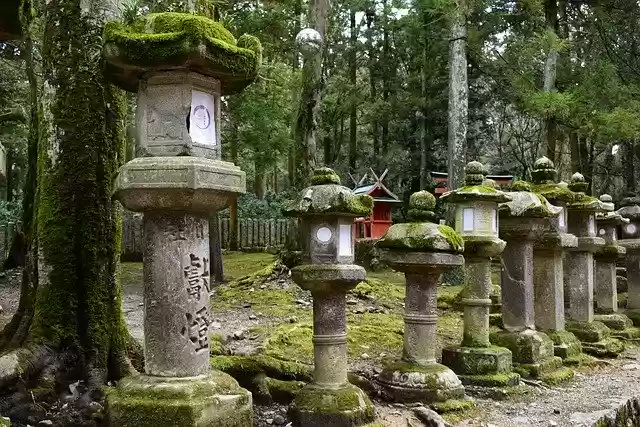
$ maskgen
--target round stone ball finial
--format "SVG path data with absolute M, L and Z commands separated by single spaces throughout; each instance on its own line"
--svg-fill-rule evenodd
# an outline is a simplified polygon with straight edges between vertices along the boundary
M 436 215 L 433 211 L 436 205 L 436 200 L 434 195 L 427 191 L 423 190 L 421 191 L 411 194 L 409 202 L 409 209 L 408 213 L 409 219 L 413 222 L 431 221 L 435 220 Z
M 477 161 L 470 161 L 465 167 L 465 185 L 482 185 L 488 172 L 484 165 Z
M 530 183 L 527 182 L 522 180 L 518 180 L 514 181 L 511 187 L 513 191 L 521 191 L 530 192 L 532 191 Z
M 554 163 L 550 159 L 544 156 L 535 161 L 533 170 L 532 171 L 532 181 L 536 184 L 543 184 L 554 183 L 557 178 L 557 172 Z
M 571 191 L 585 193 L 587 190 L 589 185 L 582 174 L 577 172 L 572 175 L 570 184 L 568 186 Z
M 312 28 L 305 28 L 299 32 L 296 36 L 295 41 L 296 47 L 301 54 L 305 57 L 309 57 L 320 52 L 322 47 L 323 39 L 320 33 L 316 30 Z
M 341 181 L 339 176 L 335 172 L 333 169 L 326 167 L 322 167 L 314 170 L 314 174 L 311 180 L 311 185 L 323 185 L 332 184 L 341 185 Z

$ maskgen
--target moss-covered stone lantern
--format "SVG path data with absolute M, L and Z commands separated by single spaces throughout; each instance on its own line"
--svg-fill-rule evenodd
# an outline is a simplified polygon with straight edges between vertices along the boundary
M 606 212 L 613 208 L 609 203 L 605 203 L 594 197 L 586 195 L 588 184 L 580 173 L 574 173 L 568 188 L 575 193 L 574 199 L 567 204 L 568 216 L 568 231 L 576 236 L 578 240 L 578 247 L 570 249 L 566 257 L 565 274 L 565 298 L 569 293 L 569 319 L 566 328 L 580 339 L 584 351 L 598 356 L 617 355 L 623 348 L 622 343 L 616 339 L 610 337 L 611 331 L 606 325 L 598 321 L 594 321 L 593 295 L 594 291 L 594 255 L 605 243 L 605 239 L 597 236 L 595 214 L 599 212 Z
M 292 269 L 292 279 L 302 288 L 310 291 L 313 296 L 313 308 L 314 380 L 298 393 L 291 408 L 292 417 L 297 426 L 356 426 L 368 424 L 375 418 L 373 408 L 367 394 L 347 381 L 346 293 L 365 278 L 365 268 L 352 264 L 354 260 L 353 250 L 354 238 L 352 227 L 354 217 L 370 215 L 373 203 L 372 197 L 362 195 L 356 195 L 349 189 L 340 185 L 340 178 L 330 168 L 319 168 L 314 173 L 311 186 L 304 189 L 292 203 L 285 208 L 285 215 L 299 218 L 301 230 L 303 264 Z
M 634 195 L 630 195 L 627 197 L 623 198 L 616 213 L 629 220 L 629 223 L 625 224 L 620 227 L 621 235 L 622 239 L 617 242 L 626 249 L 625 264 L 626 262 L 628 294 L 627 307 L 624 314 L 630 317 L 636 326 L 640 326 L 640 196 Z
M 533 254 L 534 317 L 536 329 L 547 334 L 554 344 L 554 354 L 564 359 L 579 357 L 582 351 L 580 341 L 571 333 L 565 330 L 565 326 L 564 265 L 563 259 L 567 249 L 577 247 L 578 241 L 575 236 L 567 232 L 567 217 L 566 204 L 574 200 L 574 194 L 565 183 L 557 183 L 557 174 L 553 162 L 545 156 L 535 161 L 532 173 L 532 183 L 530 190 L 546 198 L 548 202 L 562 209 L 558 216 L 550 216 L 547 221 L 549 226 L 539 238 L 535 240 Z
M 485 182 L 486 170 L 482 164 L 474 161 L 466 165 L 465 186 L 447 193 L 441 197 L 444 202 L 456 204 L 456 215 L 455 228 L 463 237 L 465 248 L 465 285 L 462 302 L 464 309 L 464 328 L 461 346 L 443 349 L 443 363 L 459 374 L 464 382 L 489 385 L 510 385 L 518 382 L 519 376 L 511 372 L 512 366 L 512 355 L 509 349 L 491 345 L 489 337 L 489 313 L 492 302 L 490 298 L 492 289 L 491 276 L 491 258 L 497 256 L 503 251 L 505 244 L 498 236 L 498 203 L 510 200 L 508 195 Z
M 231 376 L 210 368 L 209 326 L 212 321 L 210 294 L 209 216 L 228 206 L 233 199 L 246 190 L 245 175 L 236 165 L 220 160 L 219 122 L 220 118 L 219 96 L 242 89 L 255 78 L 260 61 L 260 43 L 252 36 L 242 36 L 238 41 L 219 23 L 204 17 L 178 13 L 159 13 L 137 18 L 130 26 L 112 22 L 105 25 L 103 54 L 106 61 L 106 72 L 112 82 L 127 90 L 138 93 L 137 128 L 138 157 L 121 167 L 116 180 L 114 196 L 129 210 L 144 213 L 144 310 L 145 374 L 126 378 L 107 394 L 109 425 L 121 427 L 170 425 L 179 427 L 208 426 L 252 426 L 252 395 L 240 387 Z
M 464 387 L 454 372 L 447 367 L 436 362 L 436 323 L 437 319 L 436 290 L 441 276 L 444 271 L 463 264 L 463 241 L 459 234 L 446 225 L 438 225 L 432 222 L 435 218 L 433 211 L 436 204 L 435 198 L 430 192 L 422 191 L 410 196 L 409 211 L 410 223 L 394 224 L 377 243 L 383 260 L 393 269 L 405 274 L 406 280 L 404 343 L 402 360 L 388 364 L 379 376 L 378 381 L 385 393 L 393 400 L 406 402 L 415 401 L 431 403 L 464 397 Z
M 502 255 L 501 287 L 503 331 L 491 334 L 491 342 L 508 348 L 512 351 L 514 363 L 518 365 L 520 372 L 532 377 L 544 378 L 553 373 L 554 379 L 573 377 L 573 372 L 567 369 L 558 371 L 562 364 L 561 358 L 554 355 L 554 343 L 545 333 L 536 330 L 533 280 L 534 270 L 534 242 L 542 237 L 549 224 L 549 219 L 557 216 L 562 212 L 562 208 L 550 204 L 544 197 L 530 191 L 529 185 L 520 181 L 513 186 L 515 191 L 507 193 L 511 200 L 500 205 L 500 236 L 508 243 Z
M 623 258 L 626 253 L 626 249 L 618 244 L 617 229 L 620 226 L 624 227 L 630 221 L 613 211 L 614 207 L 612 197 L 604 193 L 600 198 L 608 210 L 596 214 L 596 224 L 599 236 L 605 239 L 605 244 L 594 254 L 595 268 L 595 320 L 600 321 L 610 328 L 613 336 L 625 338 L 637 338 L 638 330 L 634 328 L 631 319 L 618 311 L 617 285 L 616 266 L 618 259 Z

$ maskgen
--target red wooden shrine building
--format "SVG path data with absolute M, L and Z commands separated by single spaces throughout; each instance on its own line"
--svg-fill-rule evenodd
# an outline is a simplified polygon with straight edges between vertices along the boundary
M 383 236 L 392 224 L 392 209 L 394 205 L 401 203 L 401 200 L 386 187 L 382 182 L 388 171 L 387 169 L 379 178 L 371 169 L 372 176 L 375 180 L 374 184 L 362 185 L 367 178 L 367 174 L 358 182 L 354 181 L 355 185 L 354 194 L 369 195 L 374 199 L 372 216 L 364 218 L 356 218 L 354 221 L 355 225 L 354 229 L 355 237 L 359 239 L 364 238 L 372 238 L 377 239 Z

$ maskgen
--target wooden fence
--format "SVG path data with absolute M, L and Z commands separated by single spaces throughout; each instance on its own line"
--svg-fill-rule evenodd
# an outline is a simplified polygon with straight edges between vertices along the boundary
M 238 219 L 238 249 L 245 251 L 262 251 L 279 248 L 283 246 L 292 227 L 296 227 L 296 220 L 280 219 Z M 122 259 L 127 261 L 142 260 L 143 240 L 142 214 L 137 214 L 130 212 L 125 212 L 123 219 Z M 0 225 L 0 249 L 1 259 L 5 259 L 8 255 L 14 234 L 21 229 L 21 222 L 9 222 Z M 230 224 L 228 218 L 219 218 L 219 226 L 222 249 L 230 249 Z
M 284 219 L 243 219 L 238 219 L 238 228 L 237 237 L 239 250 L 248 251 L 261 251 L 278 248 L 283 246 L 292 227 L 296 227 L 296 220 Z M 137 260 L 142 258 L 143 238 L 142 215 L 126 212 L 123 219 L 122 260 Z M 225 249 L 230 249 L 230 220 L 226 218 L 219 218 L 219 224 L 221 247 Z

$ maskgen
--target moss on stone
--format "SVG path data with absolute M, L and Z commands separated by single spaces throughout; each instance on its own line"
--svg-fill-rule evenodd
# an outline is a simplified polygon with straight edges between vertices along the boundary
M 566 367 L 561 368 L 548 373 L 544 373 L 539 376 L 539 379 L 546 383 L 550 385 L 557 385 L 565 382 L 574 378 L 574 371 Z
M 446 252 L 461 253 L 464 249 L 464 242 L 458 233 L 450 227 L 443 225 L 438 225 L 428 222 L 415 222 L 411 223 L 402 223 L 392 225 L 382 238 L 378 241 L 376 245 L 381 248 L 422 251 L 425 252 Z
M 358 217 L 365 217 L 371 214 L 373 206 L 373 197 L 366 195 L 356 195 L 351 190 L 346 187 L 334 184 L 327 184 L 323 185 L 315 185 L 306 188 L 300 192 L 296 199 L 291 202 L 283 209 L 283 213 L 287 216 L 296 217 L 318 215 L 338 215 Z
M 451 399 L 444 402 L 436 402 L 429 405 L 437 412 L 442 413 L 459 412 L 468 410 L 475 407 L 475 402 L 471 400 Z
M 105 24 L 103 36 L 105 46 L 104 55 L 110 66 L 115 82 L 122 85 L 126 90 L 135 91 L 137 87 L 137 75 L 123 82 L 120 76 L 133 68 L 139 73 L 155 69 L 168 69 L 179 67 L 220 78 L 224 94 L 238 90 L 250 83 L 256 76 L 261 62 L 262 48 L 258 40 L 251 36 L 245 35 L 237 42 L 230 32 L 219 23 L 203 16 L 183 13 L 167 12 L 148 14 L 138 18 L 130 26 L 115 21 Z
M 556 183 L 544 183 L 540 184 L 536 184 L 532 185 L 531 190 L 536 193 L 538 193 L 545 197 L 548 201 L 555 205 L 558 202 L 566 202 L 564 203 L 572 202 L 575 198 L 576 194 L 567 188 L 563 186 Z
M 252 378 L 261 373 L 273 378 L 285 380 L 296 380 L 309 382 L 312 378 L 312 371 L 311 366 L 279 359 L 265 355 L 256 355 L 254 356 L 212 356 L 211 361 L 212 367 L 228 374 L 236 378 Z
M 321 168 L 314 169 L 314 173 L 311 179 L 311 185 L 321 185 L 332 184 L 341 185 L 341 181 L 339 176 L 335 173 L 333 169 L 326 167 Z
M 469 185 L 446 193 L 441 196 L 441 200 L 448 203 L 460 203 L 470 201 L 491 201 L 499 203 L 505 202 L 511 199 L 505 194 L 505 193 L 493 187 L 484 185 Z
M 366 394 L 356 387 L 348 383 L 337 389 L 329 389 L 317 387 L 311 385 L 306 387 L 298 393 L 290 410 L 292 417 L 298 425 L 311 425 L 318 426 L 325 425 L 348 426 L 357 426 L 371 423 L 375 418 L 374 408 Z

